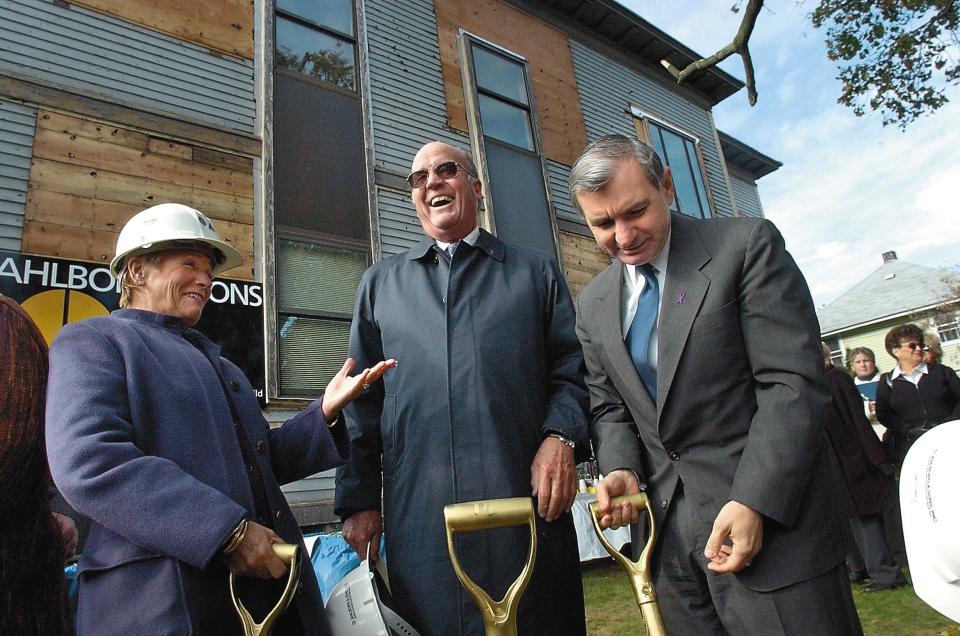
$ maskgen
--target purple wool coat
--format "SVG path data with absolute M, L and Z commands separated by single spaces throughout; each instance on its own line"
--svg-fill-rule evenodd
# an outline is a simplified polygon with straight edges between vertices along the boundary
M 47 448 L 52 475 L 63 496 L 77 511 L 91 518 L 90 533 L 79 565 L 80 579 L 78 630 L 79 634 L 220 634 L 241 633 L 228 593 L 227 570 L 218 556 L 219 547 L 241 519 L 248 518 L 273 527 L 286 543 L 302 543 L 302 534 L 278 486 L 343 463 L 347 453 L 345 426 L 327 427 L 318 400 L 279 428 L 269 429 L 250 384 L 238 367 L 219 356 L 219 347 L 175 317 L 124 308 L 109 315 L 64 326 L 51 347 L 46 420 Z M 285 633 L 328 634 L 317 583 L 306 557 L 295 600 L 284 616 Z M 259 518 L 234 426 L 241 426 L 249 439 L 262 475 L 270 519 Z M 255 593 L 245 603 L 254 612 L 268 610 L 277 598 Z M 239 422 L 233 421 L 232 402 Z

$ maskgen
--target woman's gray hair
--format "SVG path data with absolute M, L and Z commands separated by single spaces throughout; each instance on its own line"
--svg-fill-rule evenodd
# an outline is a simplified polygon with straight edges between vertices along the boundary
M 569 194 L 574 208 L 582 213 L 577 197 L 579 192 L 597 192 L 604 188 L 616 173 L 619 164 L 623 159 L 632 158 L 637 161 L 644 170 L 650 180 L 659 189 L 663 184 L 664 167 L 653 148 L 645 142 L 632 139 L 622 135 L 615 134 L 602 137 L 590 143 L 582 152 L 572 166 L 569 179 Z

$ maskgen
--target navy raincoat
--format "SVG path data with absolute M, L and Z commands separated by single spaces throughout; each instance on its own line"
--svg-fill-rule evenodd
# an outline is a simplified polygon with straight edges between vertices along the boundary
M 352 456 L 337 474 L 336 511 L 343 517 L 362 510 L 381 510 L 382 487 L 387 562 L 395 609 L 424 635 L 484 634 L 478 607 L 459 584 L 449 559 L 442 510 L 449 503 L 531 495 L 531 464 L 546 432 L 555 429 L 576 441 L 580 460 L 588 448 L 582 352 L 574 331 L 574 312 L 567 288 L 555 262 L 540 252 L 504 243 L 482 230 L 475 246 L 461 242 L 451 262 L 428 237 L 410 251 L 380 261 L 366 272 L 360 287 L 351 334 L 350 354 L 361 368 L 381 359 L 396 358 L 399 366 L 346 409 Z M 583 603 L 575 529 L 568 513 L 550 525 L 538 517 L 537 567 L 520 605 L 520 634 L 574 634 L 584 632 Z M 458 534 L 458 556 L 468 575 L 497 600 L 520 572 L 528 550 L 529 530 L 524 527 Z

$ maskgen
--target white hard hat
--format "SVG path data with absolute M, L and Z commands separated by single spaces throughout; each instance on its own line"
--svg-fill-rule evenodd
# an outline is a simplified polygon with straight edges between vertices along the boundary
M 212 247 L 217 255 L 213 269 L 214 275 L 242 264 L 244 259 L 238 250 L 220 239 L 210 219 L 197 210 L 181 204 L 173 203 L 163 203 L 146 209 L 133 216 L 122 228 L 117 242 L 116 253 L 110 265 L 111 271 L 119 277 L 127 257 L 140 255 L 177 247 L 181 243 L 202 243 Z
M 361 561 L 359 566 L 344 576 L 334 587 L 325 605 L 326 613 L 333 636 L 419 636 L 418 632 L 387 606 L 386 602 L 389 597 L 389 593 L 380 579 L 378 572 L 370 571 L 369 559 Z M 382 562 L 382 557 L 376 563 Z
M 957 485 L 960 481 L 960 419 L 935 426 L 915 441 L 905 457 L 900 476 L 900 496 L 904 535 L 913 587 L 918 596 L 933 608 L 955 621 L 960 622 L 960 522 L 960 508 L 957 504 Z

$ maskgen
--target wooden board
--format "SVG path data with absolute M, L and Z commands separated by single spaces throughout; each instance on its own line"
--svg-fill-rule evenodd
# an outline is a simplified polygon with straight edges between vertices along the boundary
M 114 255 L 116 242 L 118 234 L 102 230 L 81 228 L 64 225 L 27 220 L 25 224 L 22 251 L 26 253 L 38 254 L 73 260 L 90 261 L 108 265 Z M 222 277 L 253 280 L 252 269 L 246 262 L 242 266 L 223 272 Z
M 608 254 L 598 246 L 594 238 L 563 231 L 558 232 L 562 258 L 562 264 L 572 296 L 576 298 L 582 290 L 596 275 L 610 264 L 611 260 Z
M 75 4 L 108 14 L 212 49 L 247 59 L 254 59 L 254 0 L 164 0 L 160 3 L 156 0 L 70 0 Z
M 104 262 L 112 258 L 118 233 L 129 218 L 146 207 L 168 201 L 179 202 L 198 208 L 213 219 L 220 237 L 244 254 L 245 265 L 230 272 L 233 277 L 251 278 L 254 246 L 253 209 L 253 164 L 250 158 L 221 152 L 102 122 L 40 110 L 34 139 L 23 236 L 23 250 L 32 253 Z
M 449 126 L 467 132 L 467 124 L 457 39 L 459 28 L 488 40 L 524 57 L 527 61 L 541 128 L 545 153 L 548 158 L 570 166 L 586 144 L 587 139 L 568 38 L 566 34 L 521 11 L 496 0 L 434 0 L 434 7 L 437 20 L 440 52 Z

